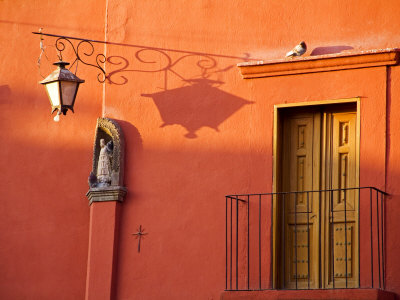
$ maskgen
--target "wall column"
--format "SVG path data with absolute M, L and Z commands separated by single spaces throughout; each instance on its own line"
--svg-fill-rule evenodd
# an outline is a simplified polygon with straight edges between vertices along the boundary
M 86 291 L 85 300 L 110 300 L 114 298 L 114 288 L 117 259 L 119 212 L 121 208 L 121 203 L 126 193 L 125 187 L 108 187 L 106 188 L 91 188 L 87 194 L 90 202 L 90 216 L 89 239 L 88 261 L 87 268 Z

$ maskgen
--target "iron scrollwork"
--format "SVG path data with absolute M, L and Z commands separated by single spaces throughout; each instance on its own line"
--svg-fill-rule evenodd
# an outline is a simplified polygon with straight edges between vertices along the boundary
M 82 59 L 82 56 L 87 57 L 94 55 L 94 47 L 90 40 L 80 40 L 76 46 L 72 43 L 70 39 L 66 37 L 60 37 L 56 40 L 55 45 L 56 48 L 59 52 L 62 58 L 62 53 L 66 48 L 65 42 L 67 42 L 71 47 L 75 54 L 75 60 L 71 63 L 70 70 L 74 64 L 80 62 L 86 65 L 94 67 L 102 71 L 97 76 L 98 81 L 101 83 L 105 82 L 106 78 L 106 73 L 104 69 L 100 64 L 104 64 L 106 61 L 105 55 L 101 53 L 96 55 L 95 60 L 96 64 L 89 63 L 84 59 Z M 90 50 L 84 51 L 84 49 L 85 45 L 89 47 Z
M 38 32 L 33 32 L 31 33 L 40 35 L 40 45 L 41 53 L 38 60 L 39 70 L 40 68 L 40 61 L 43 53 L 47 56 L 45 52 L 45 47 L 43 43 L 43 36 L 48 36 L 57 38 L 54 45 L 58 53 L 58 58 L 62 61 L 62 53 L 67 49 L 67 45 L 69 45 L 73 52 L 75 56 L 75 58 L 69 68 L 70 70 L 76 63 L 76 69 L 79 62 L 85 65 L 89 66 L 94 67 L 100 71 L 97 78 L 100 83 L 104 83 L 107 78 L 105 68 L 101 66 L 106 63 L 106 57 L 104 54 L 100 53 L 95 56 L 95 63 L 91 63 L 86 59 L 96 54 L 95 53 L 95 48 L 92 43 L 103 43 L 105 42 L 94 40 L 84 39 L 73 37 L 64 36 L 51 34 L 47 34 L 42 32 L 42 28 L 40 28 Z M 76 45 L 71 41 L 73 40 L 78 41 Z
M 122 73 L 131 72 L 138 72 L 151 73 L 162 72 L 165 74 L 164 85 L 164 89 L 167 90 L 167 81 L 168 73 L 173 74 L 184 81 L 188 80 L 180 73 L 178 64 L 184 60 L 193 59 L 197 60 L 195 64 L 199 73 L 195 74 L 203 79 L 207 79 L 215 73 L 220 72 L 224 72 L 234 65 L 230 65 L 224 69 L 218 69 L 217 57 L 232 59 L 239 59 L 247 62 L 250 58 L 248 53 L 242 57 L 238 57 L 186 51 L 143 46 L 137 45 L 124 45 L 128 47 L 137 48 L 134 51 L 133 60 L 131 61 L 125 57 L 116 55 L 106 57 L 103 53 L 95 54 L 95 48 L 93 43 L 98 43 L 121 46 L 123 44 L 94 40 L 43 33 L 41 31 L 32 33 L 41 35 L 41 53 L 38 62 L 40 69 L 40 59 L 46 47 L 43 46 L 43 36 L 48 36 L 57 38 L 55 42 L 55 47 L 59 54 L 59 58 L 62 59 L 62 53 L 70 47 L 74 53 L 75 57 L 69 69 L 80 62 L 85 65 L 97 68 L 100 72 L 97 77 L 99 82 L 103 83 L 107 80 L 109 84 L 123 85 L 128 82 L 128 78 Z M 105 68 L 106 62 L 115 67 L 106 74 Z M 89 62 L 88 58 L 95 55 L 95 62 Z M 142 67 L 131 67 L 135 62 L 140 63 Z

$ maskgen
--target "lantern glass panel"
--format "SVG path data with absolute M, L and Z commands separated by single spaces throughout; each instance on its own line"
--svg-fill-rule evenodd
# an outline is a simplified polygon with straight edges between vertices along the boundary
M 62 93 L 63 101 L 63 105 L 69 105 L 67 106 L 73 105 L 74 101 L 74 99 L 77 87 L 78 87 L 78 83 L 76 82 L 66 81 L 62 81 L 61 84 Z
M 46 89 L 50 99 L 52 105 L 55 106 L 59 106 L 60 104 L 60 98 L 59 83 L 60 82 L 57 81 L 53 82 L 45 84 Z

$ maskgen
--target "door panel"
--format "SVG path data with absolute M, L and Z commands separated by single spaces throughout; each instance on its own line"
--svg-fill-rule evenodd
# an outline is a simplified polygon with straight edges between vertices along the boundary
M 333 277 L 335 287 L 356 287 L 358 286 L 358 255 L 358 230 L 354 230 L 358 227 L 358 192 L 354 190 L 347 191 L 336 191 L 332 192 L 329 198 L 329 216 L 324 218 L 325 222 L 325 227 L 330 231 L 325 234 L 328 239 L 325 238 L 325 244 L 327 249 L 325 261 L 329 270 L 326 275 L 326 287 L 333 287 Z M 358 186 L 357 181 L 356 158 L 356 113 L 336 113 L 330 112 L 325 114 L 328 122 L 327 129 L 327 134 L 330 138 L 331 147 L 327 149 L 327 166 L 325 175 L 328 180 L 326 180 L 327 188 L 336 189 L 344 189 Z M 346 285 L 346 273 L 347 275 L 347 286 Z
M 288 192 L 299 192 L 280 196 L 281 210 L 282 215 L 281 246 L 284 250 L 281 260 L 282 278 L 282 288 L 296 289 L 342 287 L 358 287 L 358 211 L 357 192 L 353 190 L 349 191 L 316 192 L 308 193 L 303 191 L 315 191 L 329 189 L 344 189 L 358 186 L 357 170 L 356 113 L 350 110 L 330 109 L 320 107 L 308 112 L 288 112 L 283 115 L 282 132 L 281 191 Z
M 286 245 L 285 258 L 284 284 L 286 288 L 317 288 L 318 282 L 318 268 L 319 254 L 317 244 L 319 240 L 314 238 L 318 235 L 318 202 L 314 201 L 315 195 L 303 193 L 287 195 L 285 199 L 284 231 L 286 232 L 284 244 Z M 320 119 L 319 116 L 312 113 L 306 114 L 298 114 L 287 116 L 284 126 L 283 157 L 285 172 L 283 180 L 284 191 L 311 191 L 317 183 L 312 179 L 320 177 L 314 174 L 313 165 L 315 150 L 315 140 L 320 131 L 315 129 L 314 123 L 318 123 Z

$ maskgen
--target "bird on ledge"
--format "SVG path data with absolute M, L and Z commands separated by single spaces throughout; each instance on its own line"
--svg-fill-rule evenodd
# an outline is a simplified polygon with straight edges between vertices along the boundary
M 286 54 L 286 58 L 288 58 L 290 59 L 296 56 L 300 56 L 304 54 L 306 52 L 307 48 L 307 47 L 304 41 L 301 42 L 301 43 L 297 45 L 290 51 Z

